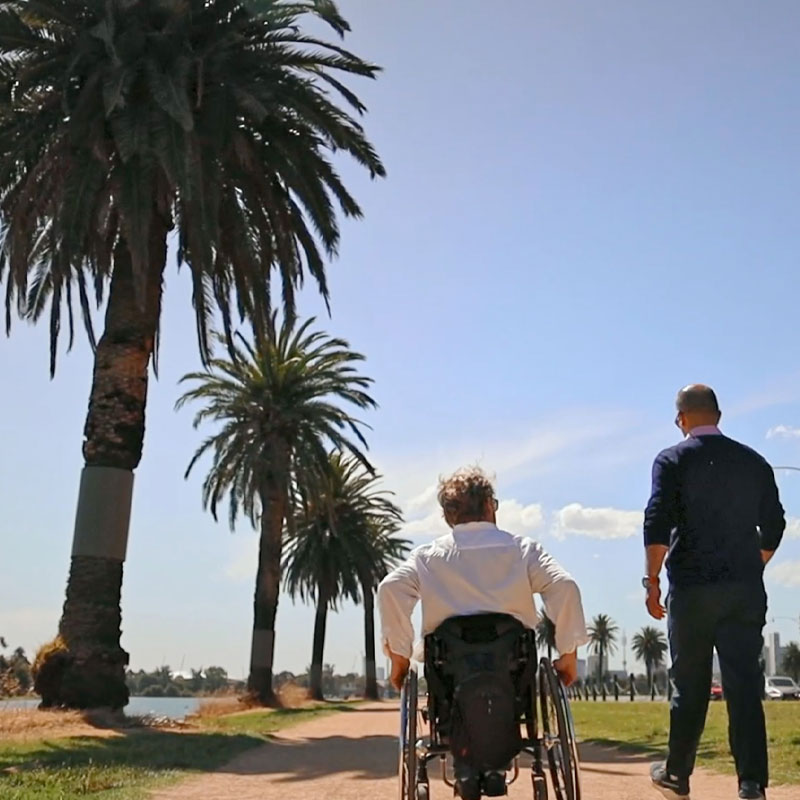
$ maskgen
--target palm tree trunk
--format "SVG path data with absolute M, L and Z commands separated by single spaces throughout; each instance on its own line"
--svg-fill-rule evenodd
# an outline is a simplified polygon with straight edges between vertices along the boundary
M 254 598 L 254 618 L 248 690 L 253 699 L 263 705 L 275 707 L 280 704 L 273 687 L 275 627 L 280 587 L 284 520 L 287 512 L 287 487 L 288 453 L 284 447 L 276 445 L 274 449 L 275 478 L 261 490 L 262 515 L 258 565 Z
M 362 590 L 364 609 L 365 653 L 365 687 L 364 698 L 371 700 L 379 699 L 377 682 L 376 667 L 374 614 L 374 595 L 371 581 L 362 580 Z
M 122 708 L 129 700 L 124 674 L 129 655 L 121 648 L 121 619 L 120 598 L 132 500 L 133 474 L 141 459 L 144 435 L 149 363 L 154 353 L 161 306 L 163 274 L 166 263 L 169 221 L 158 215 L 151 228 L 150 241 L 151 271 L 142 295 L 136 293 L 130 255 L 123 241 L 116 248 L 103 336 L 98 343 L 83 445 L 85 464 L 81 479 L 69 577 L 59 632 L 61 646 L 58 668 L 50 670 L 42 698 L 45 705 L 79 708 L 105 707 Z
M 603 665 L 604 649 L 604 645 L 601 640 L 599 646 L 598 675 L 598 682 L 602 684 L 603 674 Z
M 312 660 L 309 677 L 310 695 L 313 700 L 324 700 L 322 680 L 324 649 L 329 594 L 325 588 L 320 586 L 318 590 L 317 604 L 313 637 Z

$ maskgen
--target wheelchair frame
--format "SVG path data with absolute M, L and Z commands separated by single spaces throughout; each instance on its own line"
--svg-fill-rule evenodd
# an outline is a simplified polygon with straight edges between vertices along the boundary
M 517 779 L 520 773 L 519 754 L 528 754 L 532 757 L 531 775 L 534 800 L 548 800 L 548 790 L 545 763 L 549 772 L 552 787 L 556 800 L 581 800 L 580 771 L 574 724 L 566 692 L 549 659 L 541 657 L 535 679 L 531 683 L 525 711 L 519 723 L 526 727 L 520 752 L 514 760 L 511 779 L 506 781 L 508 786 Z M 401 693 L 401 712 L 399 746 L 399 800 L 429 800 L 430 793 L 428 771 L 428 763 L 438 758 L 441 764 L 441 774 L 445 783 L 452 788 L 453 784 L 447 775 L 447 757 L 450 752 L 449 746 L 439 739 L 431 710 L 431 699 L 429 691 L 424 709 L 419 708 L 418 676 L 416 670 L 410 670 Z M 423 738 L 418 735 L 420 717 L 429 724 L 429 735 Z M 541 712 L 541 736 L 538 732 Z

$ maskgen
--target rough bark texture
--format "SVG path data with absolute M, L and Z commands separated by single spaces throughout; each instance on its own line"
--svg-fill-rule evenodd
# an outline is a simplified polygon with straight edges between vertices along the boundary
M 319 587 L 313 637 L 312 658 L 309 679 L 310 695 L 313 700 L 324 700 L 322 678 L 325 636 L 329 597 L 329 592 L 323 587 Z
M 365 655 L 365 688 L 364 697 L 373 701 L 379 698 L 376 671 L 375 635 L 374 616 L 374 595 L 371 581 L 362 581 L 362 590 L 364 609 Z
M 166 262 L 168 223 L 160 218 L 152 228 L 150 244 L 151 271 L 143 297 L 135 293 L 130 256 L 123 242 L 117 247 L 103 334 L 97 348 L 83 450 L 86 465 L 110 467 L 132 471 L 138 466 L 142 453 L 149 364 L 153 354 L 160 313 L 163 275 Z M 59 634 L 66 649 L 59 657 L 58 679 L 54 681 L 48 700 L 50 705 L 78 708 L 109 706 L 118 709 L 127 703 L 128 691 L 124 681 L 128 655 L 120 646 L 121 628 L 120 600 L 123 572 L 123 563 L 115 559 L 74 555 L 71 565 Z
M 258 567 L 254 597 L 254 631 L 265 631 L 273 634 L 269 653 L 265 656 L 252 648 L 248 690 L 253 699 L 264 705 L 276 707 L 279 703 L 273 688 L 274 634 L 280 587 L 283 527 L 287 506 L 288 449 L 284 446 L 276 446 L 274 450 L 274 460 L 273 479 L 261 491 L 262 512 Z

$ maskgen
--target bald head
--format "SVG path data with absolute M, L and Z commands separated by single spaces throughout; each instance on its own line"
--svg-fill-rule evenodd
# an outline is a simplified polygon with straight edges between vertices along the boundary
M 711 387 L 701 384 L 691 384 L 680 390 L 677 396 L 676 402 L 676 406 L 679 411 L 686 412 L 706 412 L 712 414 L 719 414 L 720 411 L 716 395 Z
M 676 400 L 676 407 L 678 411 L 678 425 L 686 433 L 698 426 L 715 425 L 720 421 L 721 413 L 716 395 L 711 387 L 701 384 L 690 384 L 679 391 Z

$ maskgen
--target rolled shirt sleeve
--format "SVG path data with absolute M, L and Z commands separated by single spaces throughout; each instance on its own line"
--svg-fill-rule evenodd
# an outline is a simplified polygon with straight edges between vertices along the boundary
M 409 558 L 386 576 L 380 584 L 377 593 L 377 603 L 381 624 L 383 649 L 387 656 L 393 653 L 411 659 L 414 640 L 414 632 L 411 617 L 414 609 L 420 598 L 420 589 L 415 556 L 413 551 Z
M 662 452 L 655 459 L 652 470 L 652 484 L 651 495 L 644 514 L 644 546 L 655 545 L 669 546 L 674 523 L 677 492 L 677 483 L 675 473 L 675 464 Z
M 561 654 L 572 652 L 589 640 L 586 627 L 580 591 L 574 579 L 536 542 L 527 539 L 523 547 L 529 579 L 531 591 L 542 596 L 545 612 L 555 627 L 556 650 Z

